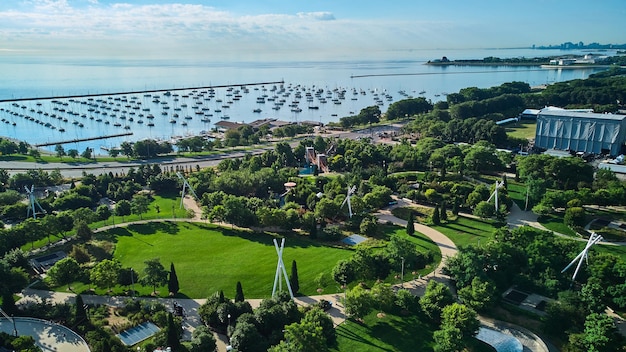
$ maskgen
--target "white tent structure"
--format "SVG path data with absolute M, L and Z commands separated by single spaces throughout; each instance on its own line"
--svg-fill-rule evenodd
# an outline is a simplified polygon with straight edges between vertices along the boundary
M 602 114 L 567 110 L 551 109 L 545 108 L 538 113 L 535 140 L 535 146 L 540 148 L 592 153 L 596 154 L 607 153 L 614 156 L 619 155 L 626 138 L 626 115 Z
M 274 297 L 277 291 L 277 287 L 279 292 L 282 291 L 282 284 L 281 275 L 285 281 L 291 298 L 293 299 L 294 297 L 292 289 L 290 283 L 284 264 L 282 256 L 284 249 L 285 239 L 283 238 L 279 247 L 277 240 L 273 238 L 273 242 L 278 256 L 278 261 L 277 265 L 272 293 L 272 297 Z
M 603 236 L 597 235 L 595 232 L 591 234 L 585 247 L 561 272 L 562 273 L 566 272 L 577 260 L 578 263 L 572 277 L 572 280 L 575 280 L 579 270 L 582 264 L 583 260 L 588 261 L 588 252 L 591 246 L 603 240 Z
M 199 199 L 197 195 L 196 195 L 195 191 L 191 185 L 190 185 L 186 179 L 180 172 L 176 172 L 176 174 L 183 182 L 182 193 L 180 205 L 181 210 L 183 206 L 183 201 L 186 194 L 186 190 L 189 189 L 189 190 L 198 201 Z
M 341 209 L 347 202 L 349 214 L 349 216 L 351 219 L 353 215 L 351 203 L 350 199 L 353 194 L 354 194 L 356 190 L 356 186 L 352 185 L 354 186 L 349 187 L 348 189 L 346 198 L 344 200 L 341 205 Z
M 39 208 L 40 212 L 45 214 L 46 212 L 41 206 L 37 200 L 34 191 L 34 185 L 32 185 L 30 189 L 26 186 L 24 186 L 25 189 L 29 197 L 29 206 L 27 210 L 27 217 L 31 215 L 31 212 L 33 217 L 35 220 L 36 218 L 36 207 Z

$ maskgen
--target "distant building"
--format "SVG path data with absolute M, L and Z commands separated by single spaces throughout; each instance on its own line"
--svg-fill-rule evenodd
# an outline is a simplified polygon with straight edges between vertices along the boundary
M 602 114 L 569 110 L 547 109 L 541 109 L 537 115 L 537 122 L 535 138 L 535 146 L 540 148 L 599 154 L 607 154 L 615 156 L 624 152 L 626 139 L 626 115 Z

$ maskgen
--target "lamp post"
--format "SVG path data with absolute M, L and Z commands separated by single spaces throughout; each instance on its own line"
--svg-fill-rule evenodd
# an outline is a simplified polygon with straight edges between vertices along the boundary
M 404 288 L 404 268 L 405 258 L 403 257 L 401 257 L 402 261 L 401 272 L 401 287 Z
M 14 328 L 13 333 L 15 337 L 18 337 L 18 332 L 16 328 L 16 324 L 15 319 L 13 313 L 11 316 L 12 323 L 13 321 L 13 326 Z

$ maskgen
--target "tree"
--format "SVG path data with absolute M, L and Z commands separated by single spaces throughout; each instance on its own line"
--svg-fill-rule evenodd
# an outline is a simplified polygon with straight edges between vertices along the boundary
M 190 349 L 189 352 L 195 352 L 216 351 L 216 342 L 215 338 L 213 334 L 209 329 L 209 328 L 203 325 L 200 325 L 193 331 Z
M 478 332 L 480 324 L 475 311 L 465 305 L 457 303 L 452 303 L 452 304 L 445 306 L 442 311 L 442 322 L 441 324 L 442 328 L 457 328 L 461 331 L 462 337 L 466 341 L 475 336 Z
M 443 221 L 447 221 L 447 215 L 446 206 L 446 202 L 444 201 L 442 201 L 440 205 L 440 220 Z
M 62 285 L 69 284 L 79 278 L 81 271 L 80 265 L 71 257 L 67 257 L 62 259 L 57 262 L 49 269 L 47 273 L 47 277 L 56 285 Z
M 120 272 L 122 268 L 120 263 L 115 260 L 104 259 L 98 263 L 91 269 L 90 274 L 90 279 L 97 287 L 102 288 L 107 288 L 109 292 L 112 286 L 118 281 L 118 277 Z
M 354 318 L 359 320 L 366 316 L 370 312 L 373 307 L 373 302 L 371 294 L 364 288 L 360 284 L 351 289 L 346 291 L 345 302 L 345 310 L 348 315 Z
M 238 281 L 236 287 L 236 292 L 234 300 L 236 302 L 244 302 L 245 300 L 244 294 L 241 283 L 242 282 Z
M 78 221 L 75 226 L 76 234 L 77 236 L 83 240 L 88 240 L 92 238 L 93 234 L 93 232 L 89 227 L 85 221 Z
M 77 149 L 70 149 L 67 151 L 67 155 L 73 159 L 76 159 L 78 157 L 79 153 Z
M 231 336 L 230 341 L 233 348 L 238 351 L 243 352 L 264 352 L 267 348 L 265 339 L 259 332 L 254 324 L 247 322 L 239 322 L 236 326 Z
M 156 287 L 164 285 L 167 283 L 168 276 L 168 272 L 164 268 L 160 262 L 158 258 L 147 260 L 143 262 L 147 265 L 144 269 L 144 276 L 139 279 L 140 283 L 145 286 L 153 286 L 153 293 L 156 293 Z
M 147 212 L 149 208 L 150 201 L 148 197 L 144 195 L 140 194 L 133 196 L 131 203 L 131 211 L 132 213 L 140 216 L 140 219 L 142 219 L 142 214 Z
M 431 319 L 435 321 L 440 321 L 442 309 L 446 306 L 453 303 L 454 299 L 450 290 L 445 284 L 434 281 L 429 281 L 423 296 L 420 299 L 420 305 L 425 314 Z
M 176 325 L 173 316 L 170 312 L 167 319 L 167 331 L 166 335 L 167 337 L 166 341 L 168 346 L 173 348 L 175 351 L 180 345 L 180 337 L 179 330 Z
M 81 157 L 85 158 L 86 159 L 91 159 L 93 154 L 93 149 L 89 147 L 87 147 L 83 152 L 82 154 L 81 152 Z
M 620 351 L 620 338 L 612 318 L 603 313 L 591 313 L 586 319 L 582 342 L 589 352 L 603 352 Z
M 435 206 L 434 210 L 433 208 L 433 213 L 431 217 L 431 220 L 434 225 L 440 225 L 440 214 L 439 207 L 437 206 Z
M 480 217 L 481 219 L 485 219 L 489 218 L 493 216 L 495 212 L 494 205 L 486 201 L 480 201 L 475 207 L 474 212 L 473 210 L 473 215 Z
M 462 302 L 472 309 L 479 311 L 492 305 L 494 301 L 496 288 L 494 284 L 489 281 L 484 281 L 477 277 L 473 277 L 471 285 L 462 288 L 458 291 L 458 295 Z
M 413 212 L 411 211 L 409 211 L 408 219 L 407 220 L 406 231 L 409 236 L 413 236 L 415 232 L 414 217 Z
M 81 324 L 88 321 L 87 313 L 85 307 L 82 297 L 80 294 L 76 296 L 75 303 L 75 324 Z
M 292 291 L 294 294 L 298 292 L 299 292 L 299 280 L 298 275 L 297 264 L 295 260 L 292 261 L 291 271 L 291 275 L 289 278 L 290 284 Z
M 61 160 L 66 154 L 64 147 L 61 144 L 57 144 L 55 147 L 56 156 L 60 158 Z
M 462 338 L 462 334 L 459 328 L 453 328 L 447 327 L 442 329 L 434 331 L 433 337 L 435 342 L 434 351 L 437 352 L 456 352 L 462 350 L 465 344 Z
M 314 322 L 310 321 L 304 321 L 297 323 L 293 323 L 289 325 L 285 326 L 285 341 L 282 341 L 277 347 L 267 350 L 273 352 L 289 352 L 293 351 L 304 352 L 321 352 L 328 351 L 328 348 L 322 327 Z
M 170 268 L 168 284 L 168 290 L 171 294 L 176 295 L 179 291 L 179 283 L 175 269 L 174 265 L 175 264 L 171 263 Z
M 331 346 L 335 344 L 336 340 L 336 333 L 333 322 L 330 316 L 319 308 L 315 307 L 307 312 L 302 320 L 304 322 L 311 322 L 317 325 L 321 326 L 323 335 L 326 339 L 326 345 Z
M 108 219 L 112 214 L 112 213 L 108 205 L 105 204 L 101 204 L 96 210 L 96 216 L 100 221 L 104 221 Z
M 120 200 L 116 205 L 114 210 L 115 214 L 115 215 L 120 216 L 122 217 L 122 221 L 124 221 L 124 216 L 130 215 L 131 213 L 131 203 L 126 200 Z
M 30 149 L 28 152 L 29 156 L 33 157 L 34 159 L 39 160 L 41 158 L 41 154 L 39 150 L 37 149 Z
M 564 217 L 564 222 L 567 226 L 572 227 L 581 227 L 585 225 L 585 211 L 583 207 L 572 207 L 566 209 Z

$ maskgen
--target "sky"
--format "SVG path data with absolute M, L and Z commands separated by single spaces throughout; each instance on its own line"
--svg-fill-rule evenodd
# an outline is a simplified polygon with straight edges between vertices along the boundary
M 0 55 L 67 55 L 84 56 L 162 58 L 215 56 L 256 58 L 266 54 L 291 56 L 324 55 L 328 57 L 390 51 L 441 49 L 505 48 L 557 44 L 568 42 L 626 43 L 626 2 L 622 0 L 450 0 L 443 1 L 423 0 L 214 0 L 1 0 L 0 5 Z

